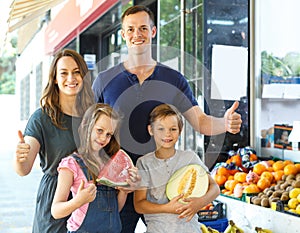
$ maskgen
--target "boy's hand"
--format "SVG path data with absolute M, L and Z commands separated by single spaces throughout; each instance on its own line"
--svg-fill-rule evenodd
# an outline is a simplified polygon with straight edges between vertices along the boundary
M 180 218 L 186 218 L 186 220 L 187 222 L 191 220 L 197 213 L 199 209 L 198 204 L 199 206 L 199 199 L 197 198 L 186 198 L 183 200 L 186 204 L 178 208 L 177 211 L 177 212 L 181 214 L 177 217 Z
M 181 207 L 185 205 L 186 204 L 184 204 L 179 201 L 182 199 L 183 195 L 184 194 L 181 194 L 175 197 L 169 202 L 165 205 L 167 205 L 169 209 L 169 213 L 177 214 L 181 214 Z

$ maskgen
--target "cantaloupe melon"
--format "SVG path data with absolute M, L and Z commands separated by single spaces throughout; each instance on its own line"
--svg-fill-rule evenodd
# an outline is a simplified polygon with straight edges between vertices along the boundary
M 201 197 L 207 192 L 209 183 L 208 175 L 203 167 L 197 164 L 192 164 L 183 167 L 176 171 L 170 178 L 166 186 L 166 194 L 169 200 L 170 200 L 179 195 L 180 194 L 184 194 L 183 198 L 194 197 Z

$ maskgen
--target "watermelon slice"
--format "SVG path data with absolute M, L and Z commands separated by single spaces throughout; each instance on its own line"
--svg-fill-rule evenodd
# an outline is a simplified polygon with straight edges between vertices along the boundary
M 121 149 L 114 155 L 113 155 L 109 161 L 101 171 L 96 181 L 101 184 L 112 187 L 121 186 L 129 186 L 125 179 L 129 179 L 129 174 L 128 169 L 134 166 L 132 161 L 128 154 L 124 151 Z

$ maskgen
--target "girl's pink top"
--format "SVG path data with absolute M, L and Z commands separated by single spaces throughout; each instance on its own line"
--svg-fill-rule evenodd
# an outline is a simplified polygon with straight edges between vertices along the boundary
M 82 170 L 79 165 L 76 161 L 72 156 L 68 156 L 68 157 L 63 158 L 58 167 L 58 173 L 61 168 L 66 168 L 70 170 L 73 174 L 74 178 L 72 187 L 71 188 L 72 196 L 74 197 L 77 193 L 78 188 L 81 182 L 81 180 L 84 180 L 84 188 L 88 187 L 88 182 Z M 76 231 L 81 225 L 86 215 L 88 207 L 88 203 L 82 206 L 74 211 L 71 215 L 67 222 L 67 227 L 69 231 Z

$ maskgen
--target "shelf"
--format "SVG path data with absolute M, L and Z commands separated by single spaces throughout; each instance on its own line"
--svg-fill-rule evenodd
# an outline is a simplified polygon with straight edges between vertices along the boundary
M 237 200 L 222 196 L 220 196 L 216 199 L 226 204 L 227 212 L 227 219 L 232 219 L 237 225 L 243 229 L 245 229 L 245 233 L 250 233 L 254 232 L 254 228 L 257 226 L 264 228 L 270 229 L 274 232 L 279 233 L 300 233 L 299 223 L 300 219 L 299 217 L 280 212 L 267 208 L 250 204 Z
M 263 87 L 262 94 L 262 98 L 267 98 L 286 99 L 300 99 L 300 84 L 264 84 Z
M 285 150 L 274 148 L 261 148 L 261 156 L 264 157 L 275 157 L 284 160 L 291 160 L 295 162 L 300 162 L 300 151 Z

